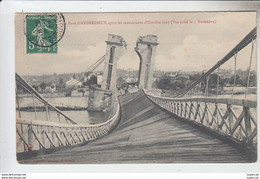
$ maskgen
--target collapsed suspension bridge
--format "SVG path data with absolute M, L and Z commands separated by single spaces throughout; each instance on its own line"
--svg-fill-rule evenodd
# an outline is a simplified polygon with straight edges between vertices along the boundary
M 244 99 L 213 97 L 206 96 L 202 97 L 190 97 L 190 93 L 200 82 L 206 78 L 222 65 L 234 56 L 235 60 L 238 52 L 251 43 L 252 44 L 249 67 L 247 88 L 249 85 L 250 71 L 256 34 L 256 27 L 222 59 L 207 72 L 186 89 L 173 98 L 163 97 L 157 94 L 149 87 L 152 64 L 154 48 L 158 45 L 156 36 L 145 36 L 138 39 L 136 50 L 140 59 L 139 85 L 141 89 L 135 93 L 118 96 L 113 79 L 113 71 L 116 67 L 116 61 L 122 53 L 121 49 L 124 45 L 120 36 L 111 35 L 107 41 L 108 49 L 104 57 L 105 69 L 103 74 L 107 75 L 103 81 L 104 95 L 109 92 L 109 107 L 110 114 L 107 121 L 101 124 L 89 125 L 78 124 L 54 106 L 50 104 L 20 76 L 16 73 L 16 83 L 32 95 L 33 99 L 39 100 L 45 107 L 46 121 L 37 120 L 37 112 L 35 107 L 35 119 L 26 119 L 21 116 L 18 105 L 18 113 L 16 122 L 17 148 L 23 148 L 16 153 L 20 163 L 46 163 L 51 162 L 78 163 L 159 163 L 206 162 L 255 162 L 257 157 L 257 121 L 254 114 L 258 102 L 246 99 L 247 90 Z M 68 160 L 63 161 L 64 157 Z

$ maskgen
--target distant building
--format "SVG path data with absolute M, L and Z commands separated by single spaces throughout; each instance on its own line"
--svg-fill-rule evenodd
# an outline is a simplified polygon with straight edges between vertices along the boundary
M 102 84 L 103 75 L 101 74 L 97 74 L 97 84 L 100 85 Z
M 66 82 L 66 88 L 80 87 L 84 86 L 83 85 L 82 82 L 81 82 L 77 80 L 72 78 L 71 80 L 70 78 L 70 80 Z
M 52 92 L 55 92 L 56 90 L 56 84 L 54 83 L 53 82 L 51 86 Z
M 125 80 L 125 82 L 130 83 L 137 82 L 137 78 L 130 77 L 128 76 Z
M 170 77 L 175 77 L 179 74 L 176 72 L 169 72 L 167 75 Z
M 85 75 L 83 79 L 84 83 L 86 83 L 88 79 Z
M 47 88 L 43 91 L 46 93 L 53 93 L 52 88 L 50 86 L 46 87 Z
M 53 83 L 49 86 L 46 86 L 46 89 L 43 91 L 49 93 L 54 93 L 56 90 L 56 85 L 57 84 Z

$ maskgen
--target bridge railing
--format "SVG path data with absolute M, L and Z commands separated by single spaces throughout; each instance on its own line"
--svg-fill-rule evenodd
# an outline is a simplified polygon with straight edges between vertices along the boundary
M 25 145 L 24 146 L 23 151 L 18 152 L 28 152 L 36 150 L 48 149 L 49 148 L 69 146 L 75 145 L 86 142 L 95 140 L 109 133 L 117 124 L 119 120 L 120 116 L 120 107 L 118 102 L 116 108 L 115 114 L 111 118 L 105 122 L 100 124 L 91 125 L 75 124 L 69 124 L 59 123 L 44 121 L 34 121 L 18 119 L 16 121 L 16 131 L 18 136 L 17 147 L 18 149 L 21 144 Z
M 240 99 L 218 98 L 204 97 L 176 98 L 161 97 L 146 93 L 147 97 L 156 104 L 162 108 L 175 115 L 182 118 L 210 129 L 210 130 L 228 137 L 240 144 L 244 145 L 254 152 L 256 151 L 257 143 L 257 132 L 256 109 L 257 103 L 256 101 Z
M 96 140 L 108 134 L 118 123 L 120 119 L 120 107 L 116 92 L 113 93 L 111 101 L 111 107 L 109 110 L 109 116 L 107 121 L 103 123 L 90 125 L 78 124 L 54 106 L 50 104 L 34 89 L 24 80 L 16 73 L 16 82 L 22 86 L 26 91 L 32 95 L 32 97 L 38 100 L 46 106 L 46 113 L 45 120 L 41 120 L 37 117 L 38 113 L 35 107 L 35 118 L 22 115 L 17 107 L 19 113 L 17 113 L 16 126 L 17 144 L 16 142 L 17 153 L 22 154 L 25 152 L 37 151 L 42 150 L 70 146 L 87 143 L 87 142 Z M 58 115 L 58 119 L 51 117 L 50 112 Z M 64 123 L 63 117 L 64 118 L 66 123 Z M 17 102 L 17 103 L 19 107 L 19 102 Z

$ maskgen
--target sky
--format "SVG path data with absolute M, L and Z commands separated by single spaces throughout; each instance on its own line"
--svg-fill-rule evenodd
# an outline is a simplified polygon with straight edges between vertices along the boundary
M 157 35 L 159 44 L 156 49 L 155 60 L 155 69 L 167 71 L 200 71 L 208 69 L 220 60 L 256 26 L 256 13 L 252 12 L 197 12 L 195 13 L 64 13 L 66 24 L 66 30 L 63 37 L 58 43 L 58 54 L 26 54 L 25 50 L 26 38 L 24 34 L 24 14 L 16 14 L 15 24 L 16 64 L 16 73 L 23 75 L 35 75 L 85 72 L 91 64 L 92 64 L 105 54 L 107 38 L 108 34 L 114 34 L 122 36 L 127 43 L 127 49 L 118 62 L 118 69 L 133 69 L 137 70 L 139 67 L 139 58 L 134 49 L 138 37 L 148 35 Z M 251 44 L 237 54 L 237 67 L 244 70 L 248 68 L 250 58 Z M 234 60 L 233 58 L 220 68 L 233 70 L 234 66 Z M 88 21 L 106 21 L 106 24 L 91 25 L 84 23 Z M 254 47 L 252 69 L 256 69 L 256 49 Z M 138 21 L 144 24 L 124 24 L 124 22 L 135 22 Z M 198 23 L 198 21 L 206 21 L 212 22 L 210 23 Z M 97 70 L 102 70 L 102 64 Z M 155 21 L 158 23 L 150 23 Z M 122 21 L 122 24 L 117 23 Z

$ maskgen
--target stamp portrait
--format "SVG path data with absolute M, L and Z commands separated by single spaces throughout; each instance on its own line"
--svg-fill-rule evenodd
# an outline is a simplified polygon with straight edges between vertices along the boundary
M 58 49 L 58 42 L 62 37 L 65 31 L 65 24 L 64 17 L 60 14 L 30 14 L 26 16 L 25 22 L 26 26 L 26 52 L 27 54 L 42 53 L 48 53 L 53 54 L 57 53 Z

